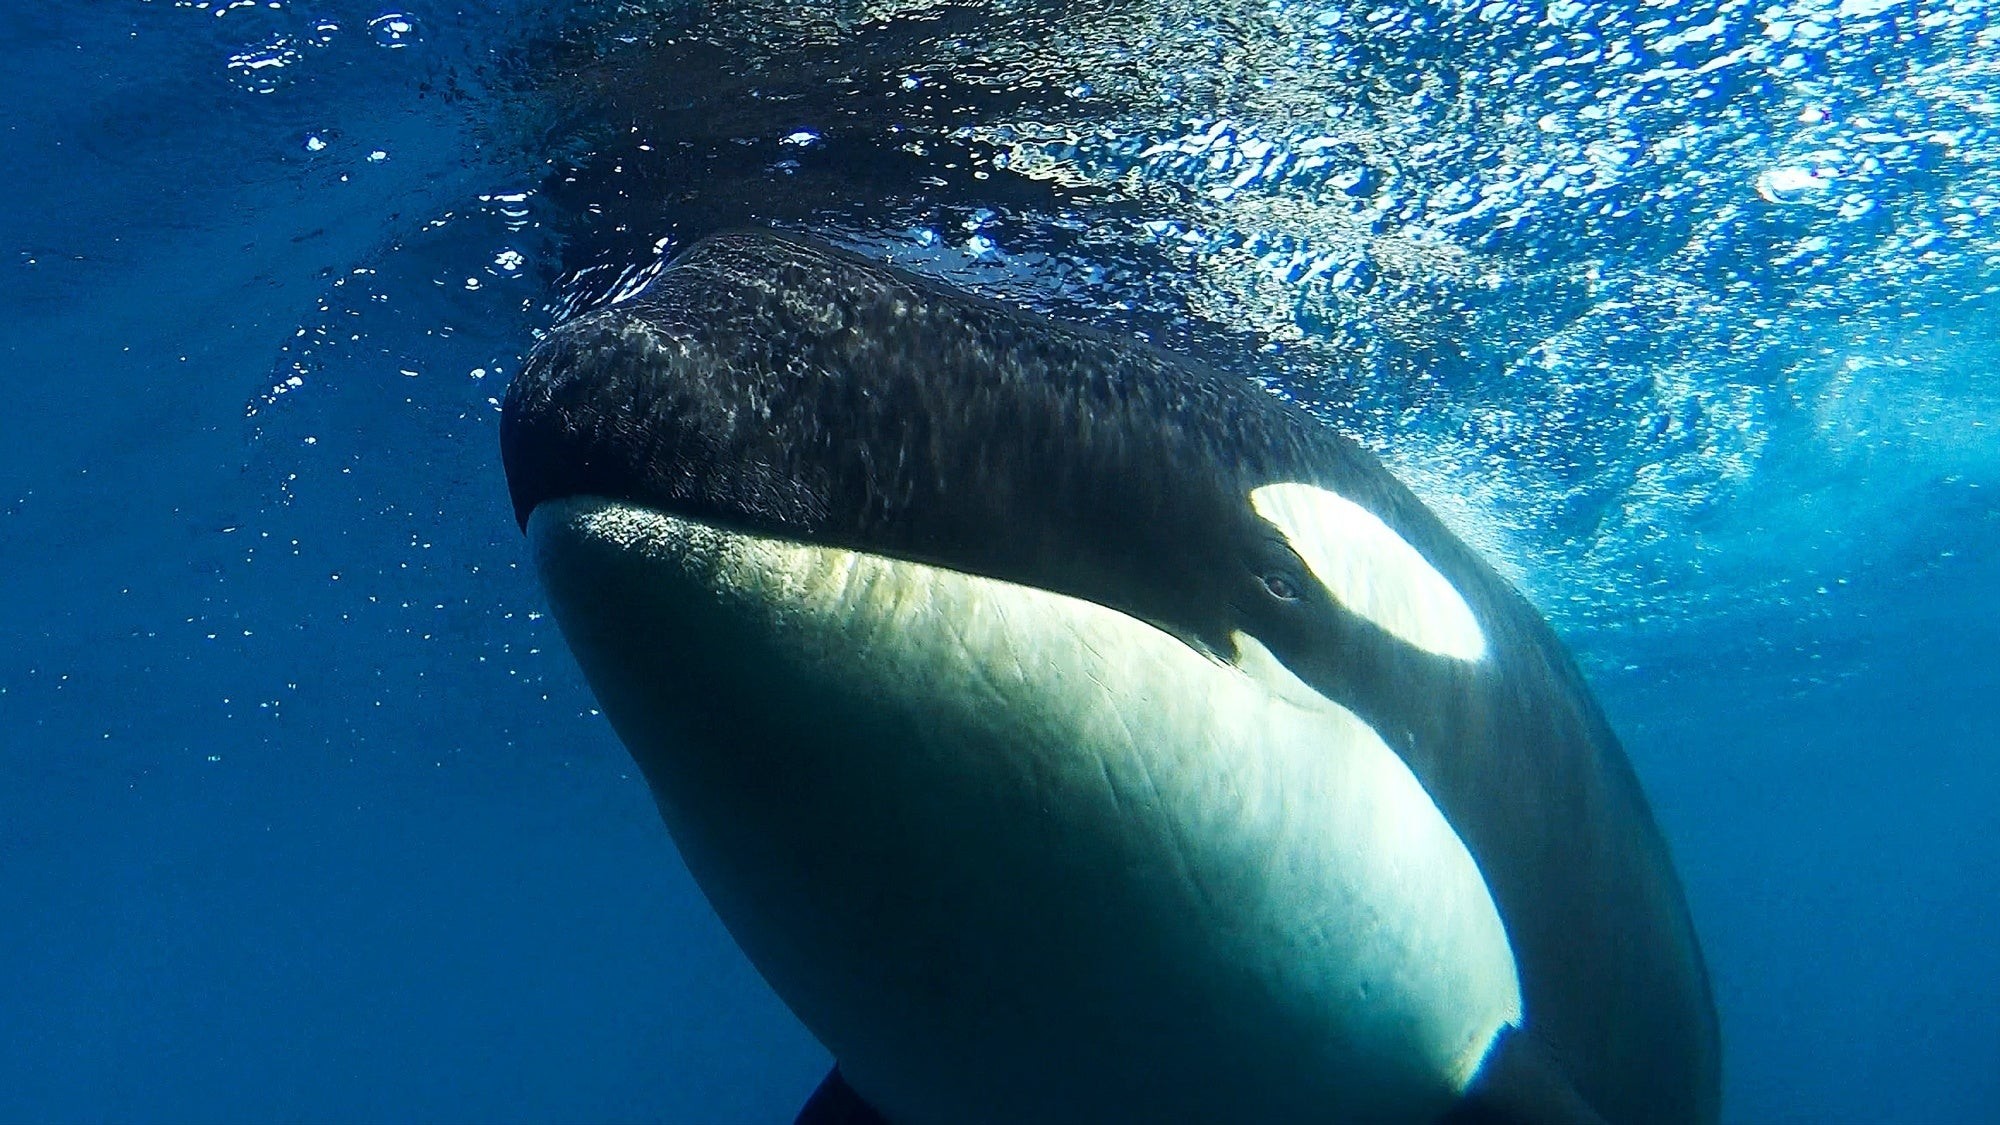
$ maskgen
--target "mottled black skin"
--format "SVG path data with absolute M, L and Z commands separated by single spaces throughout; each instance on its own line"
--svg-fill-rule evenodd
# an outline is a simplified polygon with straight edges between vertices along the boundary
M 1706 974 L 1678 880 L 1630 766 L 1568 655 L 1531 606 L 1358 445 L 1257 386 L 1136 341 L 1058 323 L 820 246 L 757 232 L 714 237 L 695 246 L 636 298 L 563 324 L 535 352 L 505 399 L 501 445 L 518 519 L 546 499 L 595 494 L 760 533 L 902 557 L 1087 598 L 1153 623 L 1199 649 L 1228 656 L 1235 629 L 1256 635 L 1303 680 L 1364 718 L 1406 761 L 1468 845 L 1492 891 L 1516 953 L 1526 1009 L 1520 1053 L 1538 1060 L 1611 1124 L 1714 1122 L 1719 1104 L 1719 1037 Z M 1419 550 L 1466 597 L 1491 646 L 1476 664 L 1422 652 L 1338 606 L 1247 500 L 1253 487 L 1280 480 L 1318 484 L 1368 508 Z

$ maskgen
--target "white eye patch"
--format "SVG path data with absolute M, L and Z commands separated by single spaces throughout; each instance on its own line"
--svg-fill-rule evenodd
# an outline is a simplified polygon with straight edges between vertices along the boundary
M 1410 644 L 1429 652 L 1468 661 L 1481 660 L 1487 648 L 1483 632 L 1464 598 L 1419 552 L 1370 511 L 1335 493 L 1303 483 L 1287 482 L 1259 486 L 1249 494 L 1254 511 L 1281 530 L 1317 580 L 1347 609 Z

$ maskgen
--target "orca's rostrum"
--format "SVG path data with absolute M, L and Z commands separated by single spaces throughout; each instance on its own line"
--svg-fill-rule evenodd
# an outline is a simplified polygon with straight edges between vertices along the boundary
M 549 335 L 509 391 L 500 432 L 512 498 L 563 633 L 650 786 L 687 863 L 738 943 L 838 1064 L 800 1119 L 928 1125 L 1148 1122 L 1714 1122 L 1718 1112 L 1718 1035 L 1705 971 L 1677 878 L 1632 771 L 1570 659 L 1533 609 L 1359 446 L 1252 384 L 1131 340 L 1054 322 L 811 243 L 752 232 L 702 241 L 634 299 L 574 319 Z

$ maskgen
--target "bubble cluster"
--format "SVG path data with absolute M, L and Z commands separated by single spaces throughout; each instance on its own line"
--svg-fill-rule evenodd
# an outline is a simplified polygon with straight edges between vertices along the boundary
M 225 69 L 231 81 L 242 90 L 262 96 L 275 93 L 297 79 L 310 52 L 321 53 L 337 44 L 344 30 L 341 20 L 323 16 L 299 20 L 279 3 L 260 4 L 250 0 L 211 4 L 208 0 L 182 0 L 176 5 L 222 17 L 243 9 L 257 11 L 288 29 L 238 49 L 225 59 Z M 364 27 L 371 41 L 383 49 L 401 50 L 422 42 L 425 32 L 414 17 L 398 12 L 387 12 L 369 20 Z
M 250 93 L 264 95 L 275 93 L 292 78 L 303 55 L 288 39 L 280 38 L 263 45 L 246 49 L 230 56 L 226 65 L 231 80 L 240 88 Z

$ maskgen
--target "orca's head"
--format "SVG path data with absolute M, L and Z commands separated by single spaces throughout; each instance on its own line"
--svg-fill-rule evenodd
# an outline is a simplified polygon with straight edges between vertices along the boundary
M 1365 452 L 1291 405 L 1238 379 L 1138 343 L 1051 321 L 951 290 L 830 248 L 758 232 L 700 242 L 636 298 L 563 324 L 539 347 L 507 395 L 500 436 L 514 508 L 524 530 L 539 506 L 588 496 L 734 532 L 906 560 L 1085 599 L 1135 617 L 1222 661 L 1232 659 L 1241 634 L 1255 638 L 1322 690 L 1336 688 L 1370 711 L 1368 681 L 1476 668 L 1490 643 L 1474 606 L 1493 596 L 1485 569 Z

